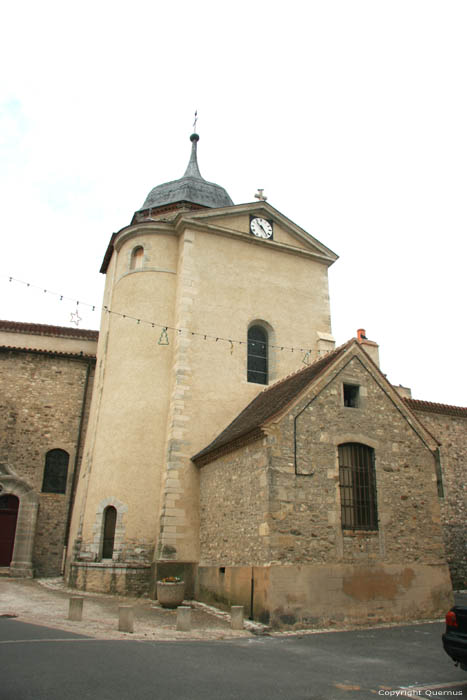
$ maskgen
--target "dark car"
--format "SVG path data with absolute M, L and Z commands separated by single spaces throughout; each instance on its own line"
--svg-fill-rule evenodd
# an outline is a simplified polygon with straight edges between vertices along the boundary
M 446 614 L 446 630 L 442 637 L 443 645 L 446 652 L 453 660 L 456 664 L 459 664 L 462 669 L 467 671 L 467 607 L 456 605 Z

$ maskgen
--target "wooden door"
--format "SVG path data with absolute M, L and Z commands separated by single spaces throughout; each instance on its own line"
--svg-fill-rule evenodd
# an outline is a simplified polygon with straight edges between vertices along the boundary
M 15 495 L 0 495 L 0 566 L 10 566 L 13 554 L 16 528 L 19 504 L 19 500 Z

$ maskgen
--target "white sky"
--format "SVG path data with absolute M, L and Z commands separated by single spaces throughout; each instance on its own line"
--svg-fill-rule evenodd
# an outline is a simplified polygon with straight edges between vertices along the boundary
M 463 0 L 323 0 L 220 3 L 210 1 L 161 3 L 156 1 L 30 2 L 15 0 L 0 16 L 0 195 L 2 199 L 2 253 L 0 267 L 0 319 L 69 325 L 72 303 L 7 280 L 10 276 L 100 307 L 104 278 L 98 271 L 111 234 L 128 223 L 153 186 L 182 176 L 188 161 L 193 111 L 198 108 L 199 160 L 202 176 L 225 187 L 235 203 L 251 202 L 258 187 L 263 187 L 270 203 L 341 256 L 330 271 L 333 329 L 338 345 L 354 336 L 360 326 L 380 345 L 381 367 L 393 383 L 411 386 L 415 398 L 467 406 L 465 349 L 467 345 L 465 275 L 467 252 L 467 3 Z M 100 313 L 81 306 L 82 327 L 98 328 Z

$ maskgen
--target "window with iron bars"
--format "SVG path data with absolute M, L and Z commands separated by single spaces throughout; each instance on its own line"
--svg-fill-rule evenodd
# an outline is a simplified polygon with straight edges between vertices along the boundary
M 357 530 L 378 530 L 377 501 L 376 489 L 375 460 L 373 448 L 357 443 L 346 443 L 339 446 L 339 477 L 341 504 L 341 511 L 342 529 Z

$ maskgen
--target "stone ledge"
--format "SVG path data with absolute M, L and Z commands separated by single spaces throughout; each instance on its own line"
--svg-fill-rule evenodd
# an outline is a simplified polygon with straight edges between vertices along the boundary
M 124 570 L 129 569 L 151 569 L 151 564 L 116 562 L 111 561 L 105 562 L 84 562 L 76 561 L 71 563 L 71 567 L 86 568 L 105 568 L 120 569 Z

